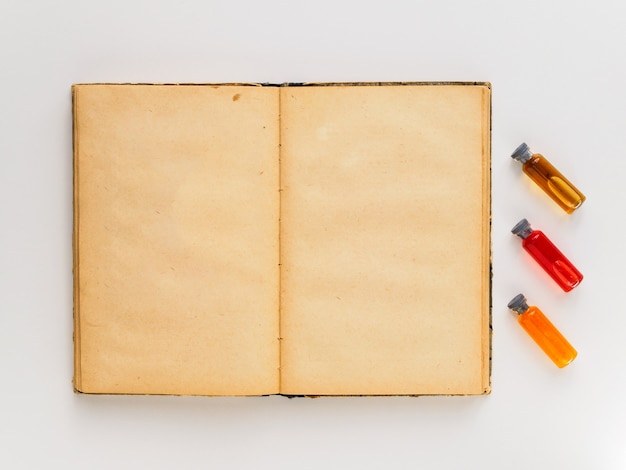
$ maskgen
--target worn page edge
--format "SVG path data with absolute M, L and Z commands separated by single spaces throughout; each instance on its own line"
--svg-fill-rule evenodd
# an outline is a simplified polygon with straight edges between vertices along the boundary
M 74 303 L 73 316 L 74 330 L 73 334 L 74 350 L 74 371 L 73 384 L 75 392 L 81 392 L 82 385 L 81 376 L 81 361 L 80 308 L 79 285 L 79 254 L 78 245 L 79 235 L 78 231 L 79 213 L 78 156 L 79 147 L 77 121 L 78 105 L 78 86 L 72 85 L 72 121 L 73 159 L 73 236 L 72 240 L 73 250 L 73 293 Z

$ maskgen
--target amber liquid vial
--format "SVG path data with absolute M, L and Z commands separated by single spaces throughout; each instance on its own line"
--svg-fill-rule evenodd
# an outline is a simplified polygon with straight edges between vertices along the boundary
M 537 307 L 527 305 L 526 300 L 523 294 L 519 294 L 508 303 L 508 308 L 512 310 L 518 314 L 518 322 L 524 329 L 541 348 L 559 368 L 563 368 L 574 360 L 578 353 L 566 339 Z
M 564 210 L 569 214 L 576 210 L 585 201 L 586 197 L 568 180 L 544 157 L 539 154 L 534 154 L 524 142 L 513 153 L 511 157 L 522 163 L 524 172 L 547 194 Z

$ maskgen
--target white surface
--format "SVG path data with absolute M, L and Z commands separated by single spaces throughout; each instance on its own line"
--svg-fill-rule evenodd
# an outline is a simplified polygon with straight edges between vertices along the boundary
M 0 468 L 270 468 L 607 469 L 626 469 L 626 423 L 624 346 L 626 326 L 622 297 L 625 278 L 623 245 L 626 160 L 623 155 L 626 100 L 624 2 L 534 1 L 307 2 L 129 2 L 34 2 L 4 0 L 0 2 L 0 174 L 1 212 L 0 353 L 2 385 L 0 408 Z M 474 80 L 493 83 L 493 394 L 485 397 L 360 398 L 292 399 L 281 398 L 211 398 L 79 396 L 72 393 L 71 144 L 70 84 L 77 82 L 379 81 Z M 582 286 L 566 295 L 536 270 L 509 229 L 523 216 L 553 239 L 586 276 Z M 557 369 L 529 339 L 506 308 L 507 301 L 521 290 L 540 307 L 578 348 L 580 357 L 564 370 Z M 589 197 L 584 206 L 570 217 L 533 187 L 509 155 L 522 140 L 547 157 Z

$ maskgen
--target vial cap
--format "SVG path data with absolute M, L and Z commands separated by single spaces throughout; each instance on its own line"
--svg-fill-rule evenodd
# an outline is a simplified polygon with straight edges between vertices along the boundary
M 513 298 L 508 304 L 507 307 L 512 310 L 519 314 L 524 313 L 529 308 L 526 301 L 527 300 L 524 295 L 520 293 Z
M 527 219 L 524 218 L 518 222 L 513 228 L 511 232 L 516 235 L 523 239 L 527 238 L 533 231 Z
M 523 164 L 531 158 L 533 154 L 529 148 L 526 143 L 522 143 L 522 144 L 518 146 L 512 154 L 511 157 L 516 160 Z

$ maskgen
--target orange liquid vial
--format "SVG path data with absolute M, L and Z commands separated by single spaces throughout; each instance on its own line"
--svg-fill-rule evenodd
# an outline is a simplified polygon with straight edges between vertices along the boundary
M 523 294 L 519 294 L 508 303 L 508 308 L 518 313 L 518 322 L 541 348 L 559 368 L 563 368 L 576 358 L 577 352 L 566 339 L 537 307 L 527 305 L 526 300 Z
M 570 215 L 576 209 L 585 201 L 586 197 L 568 180 L 544 157 L 539 154 L 534 154 L 524 142 L 510 156 L 523 164 L 523 171 L 547 194 L 564 210 Z

